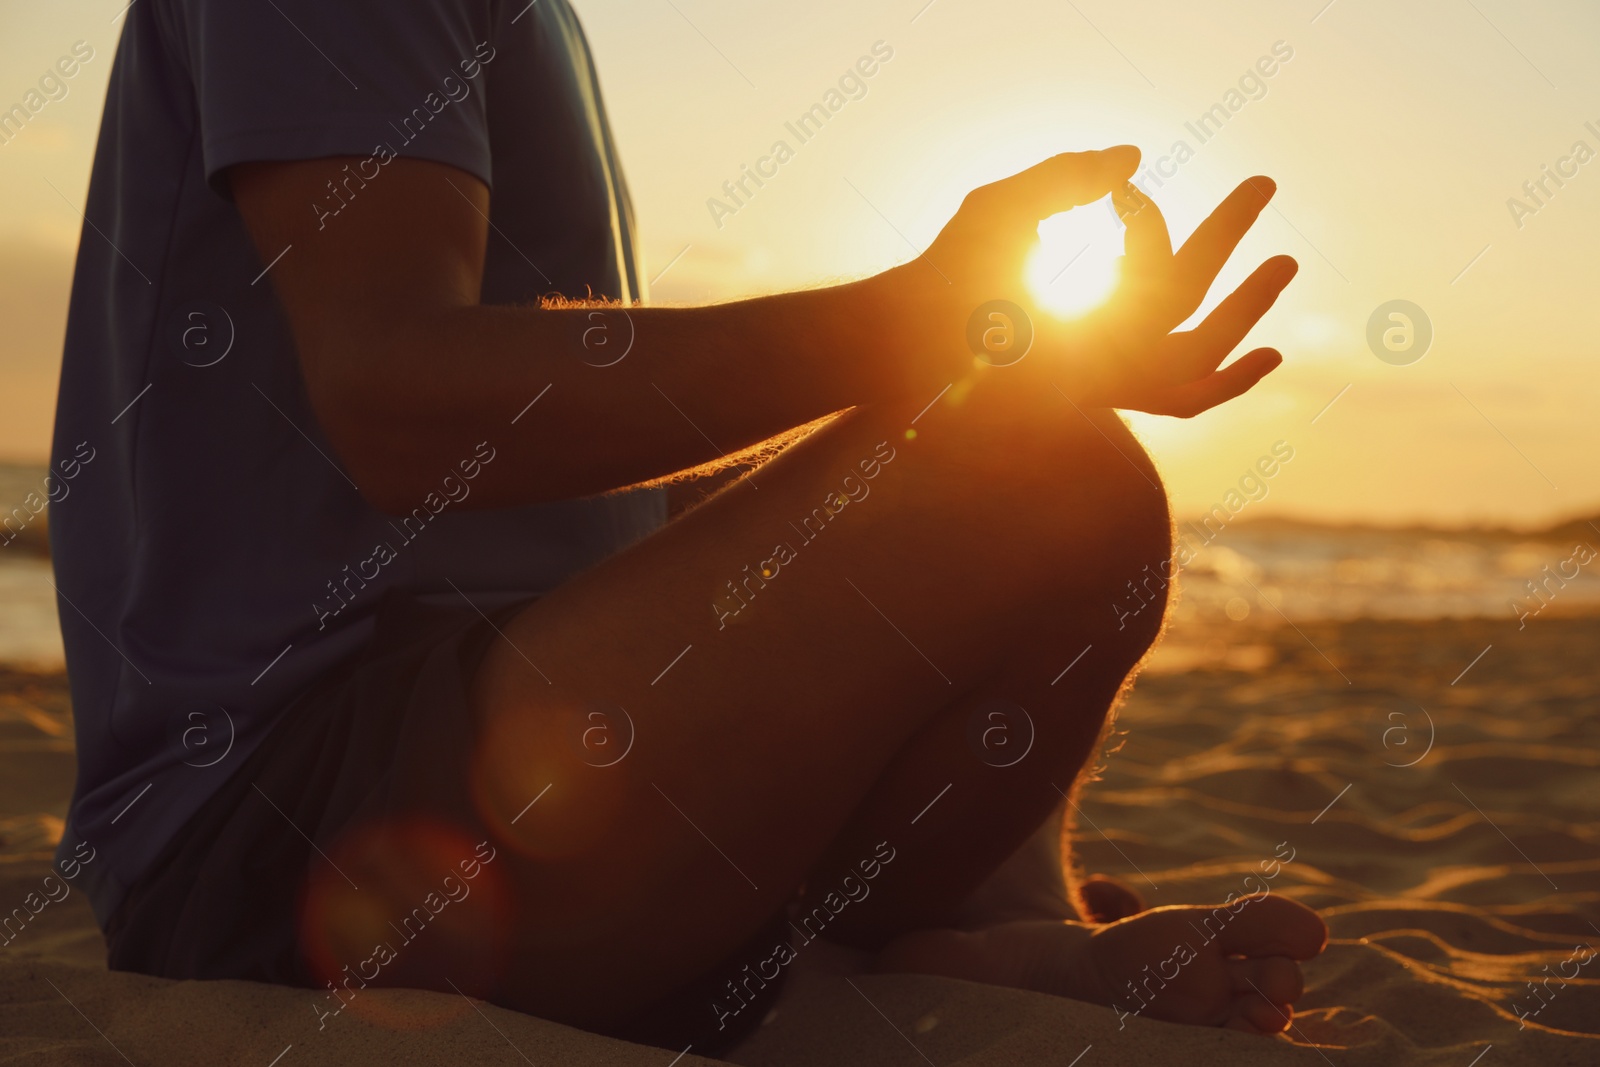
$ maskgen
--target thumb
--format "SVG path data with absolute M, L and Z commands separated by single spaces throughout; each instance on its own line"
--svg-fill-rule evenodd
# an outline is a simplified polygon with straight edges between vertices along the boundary
M 1026 226 L 1030 233 L 1039 221 L 1051 215 L 1090 203 L 1123 186 L 1137 169 L 1141 156 L 1138 148 L 1129 144 L 1098 151 L 1059 154 L 1014 175 L 974 190 L 963 206 L 977 213 L 983 222 L 1009 228 Z

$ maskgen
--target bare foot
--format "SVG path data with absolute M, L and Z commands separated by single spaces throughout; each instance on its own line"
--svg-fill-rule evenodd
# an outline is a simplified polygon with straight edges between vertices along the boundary
M 971 931 L 929 930 L 903 935 L 876 957 L 874 970 L 937 974 L 1050 993 L 1115 1007 L 1121 1020 L 1138 1015 L 1174 1022 L 1227 1027 L 1262 1034 L 1276 1034 L 1290 1026 L 1293 1004 L 1304 989 L 1298 961 L 1315 957 L 1326 944 L 1327 928 L 1313 910 L 1286 898 L 1260 894 L 1236 899 L 1230 905 L 1161 907 L 1104 925 L 1046 920 L 1022 920 Z
M 1147 906 L 1142 896 L 1129 885 L 1105 875 L 1095 874 L 1088 877 L 1077 886 L 1078 912 L 1086 922 L 1100 924 L 1108 924 L 1144 911 Z

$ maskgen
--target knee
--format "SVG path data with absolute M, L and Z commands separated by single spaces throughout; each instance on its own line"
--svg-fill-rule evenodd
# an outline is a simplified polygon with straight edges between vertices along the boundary
M 1133 433 L 1114 411 L 1100 410 L 1083 414 L 1077 445 L 1085 469 L 1100 472 L 1101 492 L 1107 500 L 1106 520 L 1118 540 L 1138 559 L 1149 561 L 1170 557 L 1172 549 L 1172 523 L 1167 492 L 1155 464 Z
M 1169 558 L 1172 550 L 1172 526 L 1167 493 L 1153 460 L 1120 417 L 1109 409 L 1068 412 L 1061 433 L 1058 476 L 1075 490 L 1070 494 L 1078 510 L 1072 524 L 1100 542 L 1104 557 L 1137 568 Z
M 1173 529 L 1167 494 L 1152 460 L 1115 412 L 1095 411 L 1080 417 L 1072 452 L 1087 484 L 1087 507 L 1075 518 L 1086 549 L 1080 557 L 1062 559 L 1063 578 L 1071 584 L 1075 600 L 1086 607 L 1091 626 L 1110 643 L 1128 646 L 1136 660 L 1159 636 L 1178 571 L 1173 555 Z
M 1081 631 L 1087 640 L 1138 646 L 1135 661 L 1159 633 L 1174 575 L 1172 556 L 1173 532 L 1166 491 L 1153 461 L 1119 416 L 1110 409 L 1083 409 L 1066 402 L 1039 411 L 1011 393 L 986 394 L 975 389 L 960 411 L 915 445 L 927 477 L 904 494 L 914 507 L 936 509 L 945 528 L 962 523 L 976 536 L 1004 545 L 1005 559 L 990 572 L 1018 585 L 1018 595 L 1053 628 Z

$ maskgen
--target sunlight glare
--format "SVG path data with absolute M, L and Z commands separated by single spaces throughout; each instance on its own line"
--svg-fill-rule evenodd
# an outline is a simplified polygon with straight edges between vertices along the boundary
M 1119 279 L 1119 261 L 1123 253 L 1123 227 L 1109 196 L 1085 206 L 1051 216 L 1039 224 L 1040 243 L 1029 257 L 1025 271 L 1030 293 L 1040 306 L 1064 318 L 1077 317 L 1099 306 L 1111 295 Z

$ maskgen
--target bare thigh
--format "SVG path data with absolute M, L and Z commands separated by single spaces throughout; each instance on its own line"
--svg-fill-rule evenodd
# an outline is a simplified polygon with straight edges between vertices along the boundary
M 792 899 L 803 882 L 872 858 L 886 827 L 904 826 L 907 842 L 944 838 L 945 848 L 913 850 L 899 886 L 856 914 L 855 936 L 893 930 L 897 913 L 925 922 L 966 894 L 1047 816 L 1090 749 L 1115 690 L 1151 637 L 1159 608 L 1128 634 L 1112 603 L 1119 588 L 1167 553 L 1165 502 L 1146 459 L 1114 414 L 1062 407 L 1058 418 L 1017 419 L 980 388 L 959 405 L 942 403 L 919 419 L 915 440 L 904 434 L 916 408 L 852 410 L 711 501 L 528 607 L 492 646 L 475 679 L 480 758 L 466 789 L 497 842 L 512 884 L 511 970 L 498 981 L 497 999 L 545 1015 L 591 1025 L 619 1017 L 724 959 Z M 965 725 L 984 700 L 1000 694 L 1029 705 L 1045 756 L 1011 779 L 972 755 Z M 1096 639 L 1103 643 L 1060 689 L 1048 679 Z M 948 818 L 911 819 L 949 782 Z M 970 853 L 965 871 L 940 872 L 954 844 Z M 960 752 L 971 772 L 945 773 Z M 931 897 L 911 887 L 944 878 Z

